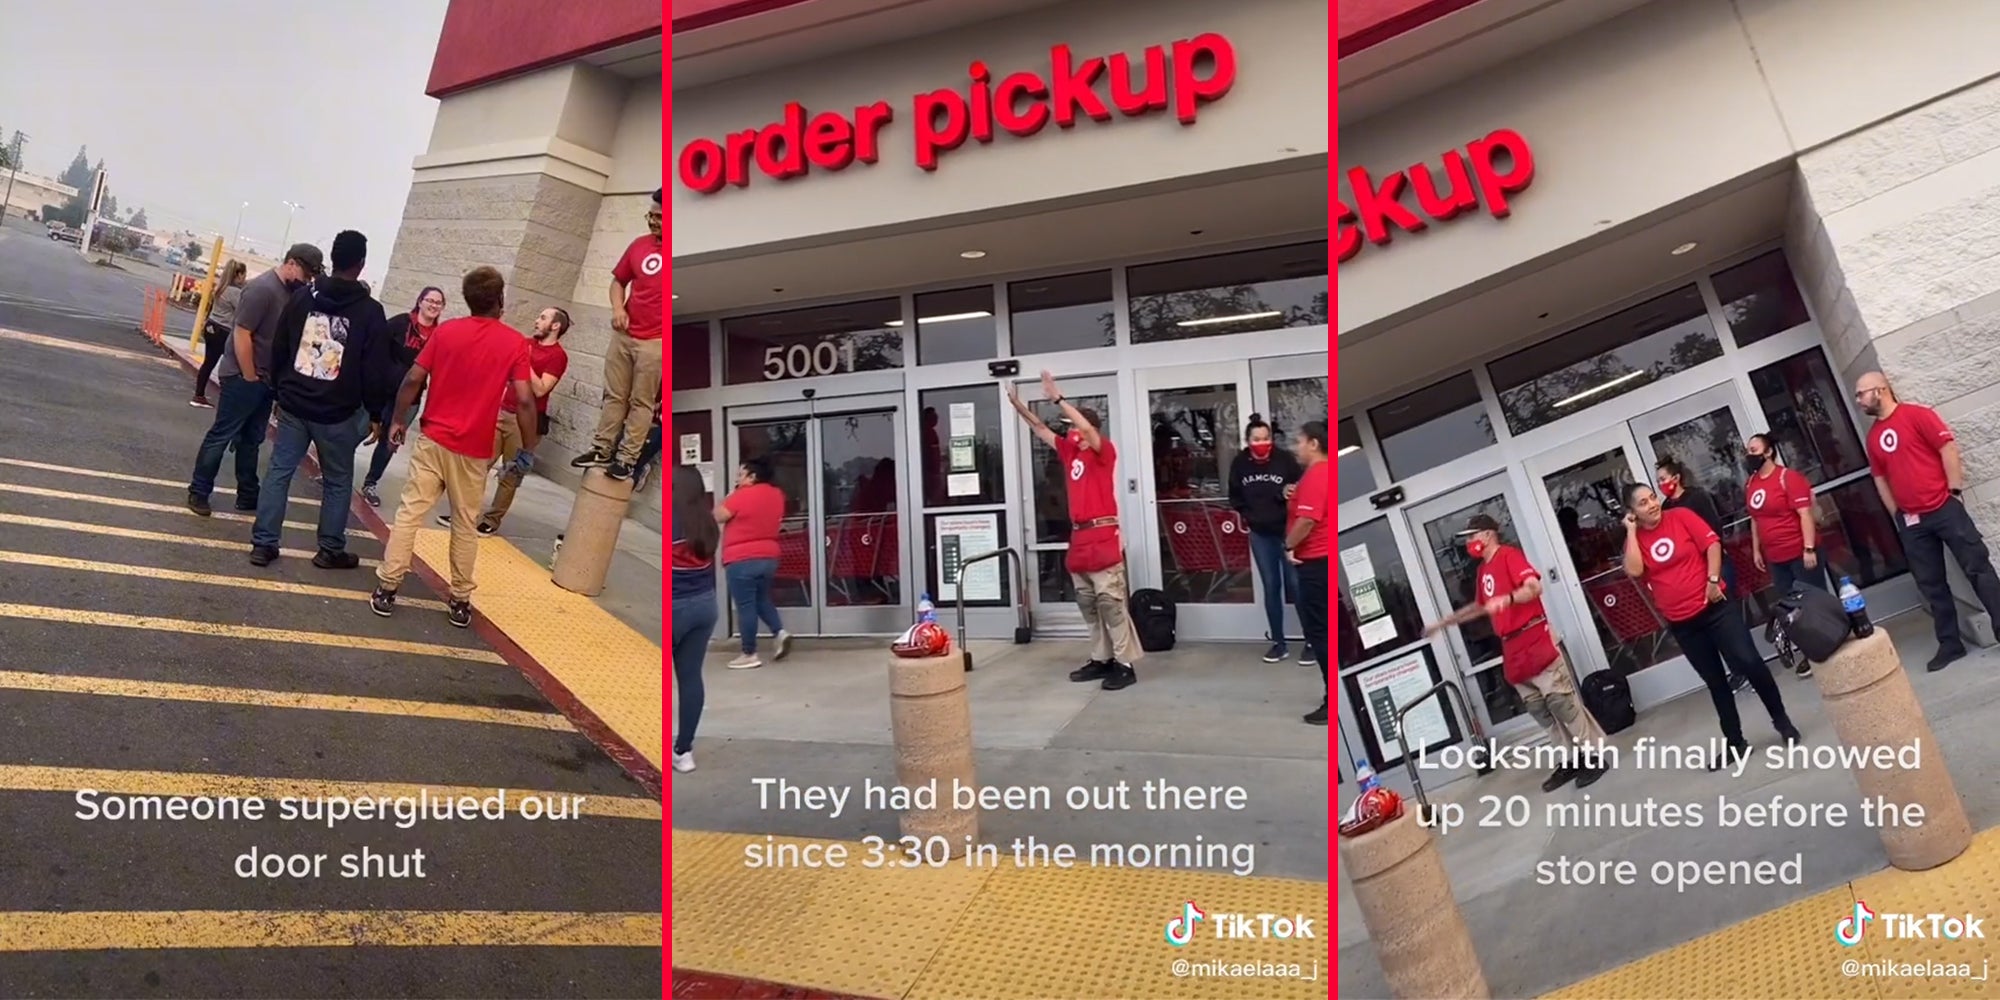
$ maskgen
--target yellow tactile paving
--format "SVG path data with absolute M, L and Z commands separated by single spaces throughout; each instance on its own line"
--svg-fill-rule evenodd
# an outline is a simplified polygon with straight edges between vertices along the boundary
M 317 711 L 328 711 L 469 722 L 568 732 L 575 729 L 563 715 L 432 702 L 228 687 L 0 670 L 0 690 L 23 690 L 56 693 L 225 704 Z
M 0 912 L 0 951 L 39 951 L 338 947 L 549 946 L 586 947 L 658 947 L 664 922 L 660 913 L 609 913 L 375 910 L 371 911 L 202 911 Z
M 586 597 L 554 586 L 547 568 L 499 537 L 480 539 L 474 607 L 655 767 L 663 765 L 663 650 Z M 417 556 L 442 575 L 449 576 L 449 532 L 427 529 L 419 533 Z
M 676 831 L 673 838 L 674 959 L 676 967 L 877 997 L 952 1000 L 1024 997 L 1083 1000 L 1197 997 L 1319 998 L 1328 994 L 1326 883 L 1167 870 L 1080 868 L 946 868 L 860 867 L 868 848 L 849 843 L 850 867 L 839 869 L 749 869 L 743 860 L 746 845 L 765 843 L 764 836 Z M 1220 940 L 1213 934 L 1225 913 L 1303 915 L 1312 921 L 1313 938 Z M 1164 927 L 1190 899 L 1212 916 L 1188 947 L 1167 944 Z M 1264 965 L 1264 975 L 1224 978 L 1202 974 L 1248 963 Z M 783 844 L 809 843 L 793 838 L 772 838 Z M 1295 964 L 1299 977 L 1282 974 Z
M 1969 966 L 1972 977 L 1981 976 L 1995 930 L 1987 928 L 1988 940 L 1891 939 L 1877 921 L 1866 928 L 1860 946 L 1844 947 L 1835 938 L 1835 927 L 1862 900 L 1876 913 L 1953 914 L 2000 920 L 2000 828 L 1979 834 L 1967 852 L 1946 865 L 1922 873 L 1887 869 L 1647 957 L 1547 995 L 1552 999 L 1613 1000 L 1620 998 L 1726 998 L 1730 1000 L 1792 1000 L 1796 998 L 1896 998 L 2000 996 L 2000 981 L 1970 982 L 1942 977 L 1900 977 L 1891 965 L 1924 962 Z
M 187 536 L 51 518 L 0 513 L 0 524 L 68 531 L 112 537 L 247 552 L 247 544 L 243 541 L 233 541 Z M 280 550 L 281 557 L 311 560 L 317 552 L 313 550 L 285 548 Z M 379 567 L 379 560 L 363 558 L 359 564 L 363 567 Z

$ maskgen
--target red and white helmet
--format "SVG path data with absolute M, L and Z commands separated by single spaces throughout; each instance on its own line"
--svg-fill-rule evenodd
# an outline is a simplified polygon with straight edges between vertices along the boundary
M 900 636 L 892 646 L 892 650 L 896 656 L 904 658 L 927 658 L 947 655 L 952 647 L 949 635 L 943 627 L 934 621 L 924 621 L 916 624 Z
M 1399 794 L 1386 788 L 1377 787 L 1362 794 L 1354 806 L 1352 819 L 1341 824 L 1338 831 L 1341 836 L 1352 837 L 1369 832 L 1400 816 L 1402 812 L 1402 804 Z

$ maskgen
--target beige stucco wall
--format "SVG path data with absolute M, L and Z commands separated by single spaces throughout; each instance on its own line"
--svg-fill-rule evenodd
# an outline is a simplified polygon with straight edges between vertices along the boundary
M 1536 184 L 1512 198 L 1512 217 L 1497 221 L 1477 212 L 1417 234 L 1398 233 L 1387 247 L 1370 246 L 1340 270 L 1339 330 L 1348 332 L 1395 320 L 1437 298 L 1498 280 L 1570 245 L 1762 173 L 1786 170 L 1795 156 L 2000 72 L 2000 5 L 1983 0 L 1941 0 L 1894 4 L 1855 0 L 1656 0 L 1647 6 L 1479 76 L 1341 130 L 1340 167 L 1366 166 L 1375 176 L 1427 161 L 1499 127 L 1519 130 L 1536 149 Z M 1879 148 L 1852 161 L 1859 183 L 1884 187 L 1912 167 L 1913 151 Z
M 1155 182 L 1178 183 L 1212 172 L 1247 170 L 1327 151 L 1326 4 L 1315 0 L 1147 0 L 1073 0 L 1013 17 L 676 93 L 672 148 L 676 154 L 693 138 L 716 138 L 776 121 L 788 101 L 801 101 L 809 112 L 840 111 L 887 100 L 897 116 L 883 131 L 881 162 L 779 182 L 757 174 L 749 187 L 702 196 L 673 183 L 672 238 L 676 260 L 810 241 L 832 242 L 854 231 L 922 227 L 927 221 L 1048 202 L 1103 197 L 1118 189 Z M 983 59 L 997 79 L 1021 70 L 1048 75 L 1051 45 L 1070 44 L 1079 59 L 1166 45 L 1209 31 L 1229 37 L 1238 55 L 1238 76 L 1226 97 L 1202 106 L 1192 132 L 1168 112 L 1098 123 L 1084 118 L 1068 131 L 1051 125 L 1029 138 L 1000 133 L 989 146 L 973 142 L 945 155 L 935 174 L 916 167 L 910 118 L 912 96 L 946 87 L 964 89 L 970 62 Z

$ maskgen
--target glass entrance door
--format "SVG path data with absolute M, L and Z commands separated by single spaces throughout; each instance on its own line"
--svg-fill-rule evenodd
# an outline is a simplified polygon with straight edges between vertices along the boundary
M 1067 475 L 1053 448 L 1022 427 L 1023 470 L 1029 513 L 1022 526 L 1025 567 L 1031 578 L 1027 599 L 1032 600 L 1035 634 L 1056 637 L 1076 637 L 1085 634 L 1066 562 L 1068 545 L 1073 526 L 1068 510 Z M 1094 410 L 1106 426 L 1098 428 L 1119 450 L 1116 474 L 1123 522 L 1130 524 L 1130 511 L 1126 509 L 1127 485 L 1139 474 L 1123 447 L 1130 437 L 1119 437 L 1125 420 L 1114 379 L 1107 377 L 1060 379 L 1059 388 L 1076 408 Z M 1017 387 L 1021 397 L 1052 429 L 1058 426 L 1058 408 L 1045 398 L 1038 380 L 1023 380 Z
M 1303 423 L 1314 420 L 1331 423 L 1327 358 L 1325 353 L 1255 360 L 1251 365 L 1252 391 L 1255 410 L 1276 428 L 1277 448 L 1289 448 L 1292 436 Z M 1295 639 L 1302 634 L 1292 594 L 1285 599 L 1285 633 Z M 1258 602 L 1265 600 L 1265 589 L 1260 578 L 1258 582 Z
M 1231 503 L 1229 487 L 1233 464 L 1242 450 L 1243 423 L 1250 411 L 1248 364 L 1241 362 L 1139 371 L 1138 388 L 1147 405 L 1146 452 L 1135 458 L 1149 515 L 1144 529 L 1148 567 L 1143 580 L 1162 589 L 1175 603 L 1184 631 L 1218 639 L 1256 639 L 1269 631 L 1260 603 L 1248 526 Z
M 909 545 L 901 512 L 906 501 L 900 469 L 903 434 L 899 395 L 825 400 L 803 412 L 797 404 L 730 409 L 732 453 L 725 489 L 733 490 L 736 471 L 745 461 L 761 458 L 769 464 L 773 483 L 786 495 L 787 509 L 779 534 L 780 559 L 773 596 L 789 631 L 804 635 L 892 635 L 907 627 L 912 601 L 902 578 Z

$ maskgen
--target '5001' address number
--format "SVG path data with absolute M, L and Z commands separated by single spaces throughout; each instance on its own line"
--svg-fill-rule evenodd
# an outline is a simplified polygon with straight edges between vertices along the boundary
M 764 380 L 777 380 L 827 375 L 856 371 L 857 357 L 856 345 L 851 341 L 841 344 L 830 341 L 822 341 L 816 344 L 794 344 L 787 346 L 774 346 L 764 349 Z

